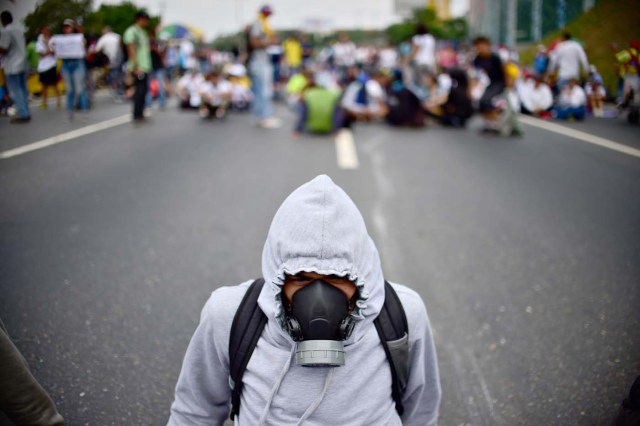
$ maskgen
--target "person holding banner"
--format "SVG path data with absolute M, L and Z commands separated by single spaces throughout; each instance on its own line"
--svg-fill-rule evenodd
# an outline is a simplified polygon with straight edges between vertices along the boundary
M 76 102 L 76 97 L 81 111 L 86 112 L 89 108 L 89 103 L 85 85 L 86 66 L 84 61 L 85 53 L 85 40 L 83 34 L 74 33 L 75 22 L 71 19 L 66 19 L 63 23 L 63 34 L 59 34 L 52 37 L 50 44 L 51 49 L 55 52 L 56 58 L 62 59 L 62 72 L 67 93 L 67 105 L 68 119 L 72 121 Z

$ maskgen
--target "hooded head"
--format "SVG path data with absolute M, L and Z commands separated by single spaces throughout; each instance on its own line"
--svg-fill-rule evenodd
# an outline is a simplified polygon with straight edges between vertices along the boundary
M 266 284 L 259 298 L 259 305 L 270 321 L 274 319 L 281 333 L 287 336 L 281 292 L 286 275 L 294 275 L 302 271 L 349 278 L 357 287 L 355 307 L 351 313 L 356 321 L 354 331 L 346 344 L 359 339 L 373 322 L 384 302 L 384 281 L 377 249 L 368 234 L 361 214 L 349 196 L 326 175 L 321 175 L 295 190 L 283 203 L 273 219 L 263 251 L 262 270 Z

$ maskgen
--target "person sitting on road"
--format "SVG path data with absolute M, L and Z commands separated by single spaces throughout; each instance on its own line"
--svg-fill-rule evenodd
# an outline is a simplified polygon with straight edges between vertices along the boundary
M 199 92 L 202 102 L 199 109 L 200 117 L 207 118 L 214 116 L 220 119 L 226 115 L 231 99 L 231 94 L 232 88 L 229 82 L 222 78 L 221 73 L 216 70 L 212 70 L 207 74 L 206 79 L 199 87 Z
M 557 104 L 553 109 L 553 116 L 558 119 L 565 120 L 574 119 L 579 121 L 583 120 L 586 114 L 586 107 L 587 101 L 586 94 L 582 87 L 578 84 L 577 80 L 573 79 L 562 89 L 558 98 Z
M 432 118 L 436 119 L 441 125 L 459 128 L 465 127 L 467 120 L 473 115 L 473 109 L 469 87 L 469 80 L 465 71 L 455 68 L 450 69 L 439 78 L 439 89 L 436 90 L 433 96 L 428 99 L 424 106 L 428 115 Z
M 312 75 L 306 86 L 301 93 L 300 98 L 297 104 L 298 118 L 296 126 L 293 133 L 294 138 L 305 132 L 319 134 L 325 134 L 334 132 L 343 126 L 344 114 L 339 104 L 340 91 L 335 88 L 330 88 L 318 83 L 316 77 Z
M 547 119 L 551 117 L 551 109 L 553 105 L 553 94 L 550 87 L 544 82 L 543 75 L 539 74 L 535 74 L 526 78 L 524 82 L 518 85 L 517 88 L 521 101 L 521 112 L 525 114 L 536 116 L 540 118 Z
M 204 81 L 202 74 L 198 72 L 190 70 L 185 73 L 178 81 L 176 85 L 176 92 L 180 100 L 180 107 L 183 109 L 196 109 L 200 107 L 201 103 L 201 97 L 199 91 L 200 87 Z
M 393 126 L 420 127 L 424 126 L 424 112 L 420 100 L 416 94 L 405 85 L 402 71 L 396 69 L 392 75 L 392 80 L 389 86 L 387 98 L 388 113 L 386 117 L 387 123 Z
M 253 94 L 251 90 L 251 82 L 247 75 L 247 71 L 244 65 L 236 63 L 237 64 L 230 64 L 226 69 L 227 80 L 231 86 L 231 101 L 230 105 L 232 110 L 237 111 L 249 111 L 253 98 Z
M 371 78 L 368 73 L 355 67 L 350 67 L 348 71 L 350 76 L 356 75 L 354 80 L 347 86 L 341 101 L 341 106 L 345 111 L 346 115 L 347 125 L 354 121 L 375 121 L 384 118 L 388 111 L 385 92 L 378 80 L 380 76 L 376 76 L 376 78 Z
M 284 201 L 273 219 L 262 253 L 263 280 L 248 281 L 236 286 L 218 288 L 212 293 L 201 314 L 199 324 L 189 344 L 177 383 L 168 426 L 195 425 L 222 425 L 230 415 L 247 425 L 331 425 L 350 426 L 373 425 L 407 425 L 436 426 L 441 392 L 434 340 L 425 304 L 417 292 L 403 285 L 385 283 L 378 250 L 368 233 L 362 215 L 350 197 L 327 176 L 322 175 L 299 187 Z M 389 342 L 379 318 L 404 310 L 402 337 Z M 260 322 L 236 321 L 236 313 L 248 313 Z M 386 330 L 393 329 L 400 324 L 388 320 Z M 389 310 L 390 302 L 396 309 Z
M 588 108 L 592 113 L 594 117 L 604 117 L 604 102 L 606 98 L 606 91 L 602 83 L 602 79 L 596 76 L 586 83 L 585 87 L 585 91 L 587 98 L 588 104 Z
M 479 101 L 478 107 L 485 121 L 485 130 L 491 131 L 495 130 L 493 126 L 499 119 L 502 112 L 496 105 L 493 98 L 503 95 L 506 87 L 505 82 L 506 79 L 501 59 L 497 54 L 492 52 L 491 41 L 485 37 L 477 37 L 474 41 L 474 46 L 477 54 L 474 60 L 474 68 L 485 75 L 488 79 L 489 83 L 486 87 Z

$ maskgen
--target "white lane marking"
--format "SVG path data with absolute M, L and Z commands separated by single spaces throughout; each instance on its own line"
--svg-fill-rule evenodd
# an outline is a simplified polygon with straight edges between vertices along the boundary
M 531 117 L 520 115 L 519 119 L 522 123 L 574 138 L 622 153 L 640 158 L 640 150 L 628 146 L 600 137 L 588 133 L 538 119 Z
M 346 129 L 340 130 L 335 139 L 338 166 L 342 169 L 353 170 L 358 168 L 359 164 L 354 140 L 351 131 Z
M 77 138 L 89 134 L 124 124 L 131 121 L 131 114 L 127 114 L 112 119 L 90 125 L 48 138 L 16 148 L 2 152 L 0 152 L 0 159 L 6 159 L 41 149 Z

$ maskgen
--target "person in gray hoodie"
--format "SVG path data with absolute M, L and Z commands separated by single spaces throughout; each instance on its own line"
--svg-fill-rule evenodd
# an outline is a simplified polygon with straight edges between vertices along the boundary
M 404 411 L 401 417 L 396 410 L 392 394 L 392 379 L 388 361 L 373 322 L 380 312 L 385 300 L 384 280 L 378 251 L 366 228 L 361 214 L 349 196 L 327 176 L 321 175 L 296 189 L 283 203 L 273 219 L 263 251 L 262 268 L 265 284 L 258 298 L 258 305 L 267 317 L 267 322 L 244 373 L 240 409 L 235 421 L 237 425 L 336 425 L 349 426 L 372 425 L 436 425 L 441 394 L 435 345 L 425 305 L 419 295 L 408 287 L 392 283 L 405 311 L 408 322 L 409 348 L 408 378 L 402 399 Z M 252 280 L 235 286 L 218 288 L 213 292 L 202 311 L 199 324 L 188 347 L 177 383 L 168 426 L 189 425 L 222 425 L 229 414 L 231 400 L 229 345 L 232 320 Z M 306 368 L 295 363 L 296 344 L 287 325 L 291 302 L 296 303 L 296 295 L 318 277 L 343 292 L 349 301 L 349 314 L 354 320 L 353 332 L 344 340 L 344 366 Z

